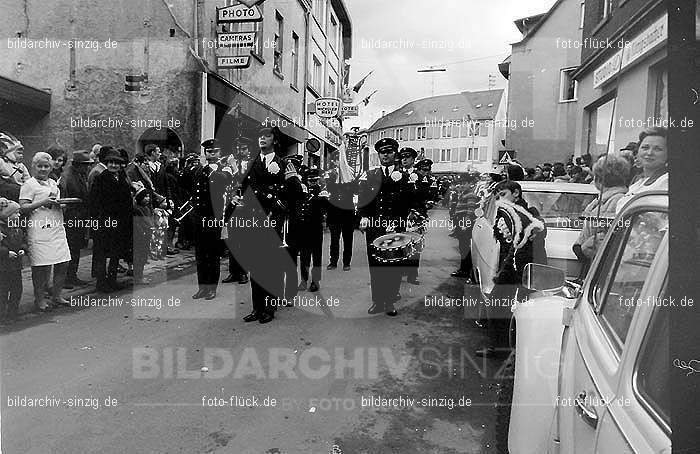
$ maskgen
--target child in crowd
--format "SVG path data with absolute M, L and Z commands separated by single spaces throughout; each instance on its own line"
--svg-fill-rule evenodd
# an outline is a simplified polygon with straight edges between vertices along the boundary
M 18 203 L 0 197 L 0 273 L 1 277 L 0 282 L 0 322 L 13 321 L 16 317 L 23 290 L 21 270 L 23 257 L 26 253 L 28 247 L 23 229 L 19 226 L 20 208 Z
M 151 248 L 154 226 L 154 217 L 148 190 L 144 187 L 140 187 L 135 195 L 133 242 L 133 265 L 134 285 L 147 285 L 151 283 L 143 275 L 144 267 L 147 262 Z

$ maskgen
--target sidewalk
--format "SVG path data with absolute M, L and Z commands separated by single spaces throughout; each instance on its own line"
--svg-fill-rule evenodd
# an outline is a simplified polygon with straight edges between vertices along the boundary
M 149 277 L 154 285 L 166 280 L 166 272 L 170 270 L 181 271 L 195 263 L 194 248 L 188 250 L 182 250 L 177 254 L 158 261 L 149 261 L 144 270 L 144 276 Z M 62 294 L 65 299 L 94 293 L 96 281 L 91 277 L 92 254 L 90 249 L 83 249 L 77 274 L 80 279 L 91 282 L 87 286 L 70 289 L 63 289 Z M 34 294 L 31 273 L 31 266 L 26 261 L 22 271 L 23 293 L 19 308 L 20 316 L 34 312 Z M 118 282 L 129 283 L 133 280 L 125 274 L 118 274 Z

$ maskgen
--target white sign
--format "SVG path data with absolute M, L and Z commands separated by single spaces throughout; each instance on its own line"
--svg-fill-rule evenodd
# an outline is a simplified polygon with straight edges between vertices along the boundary
M 258 6 L 249 7 L 243 4 L 238 4 L 219 8 L 217 8 L 217 23 L 244 22 L 255 22 L 263 20 L 262 14 Z
M 667 23 L 668 21 L 667 14 L 665 14 L 630 41 L 626 42 L 622 42 L 617 46 L 623 48 L 594 71 L 593 87 L 597 88 L 614 76 L 623 69 L 628 67 L 651 51 L 666 40 L 668 35 Z
M 668 35 L 667 22 L 667 15 L 665 15 L 655 22 L 632 40 L 625 44 L 622 66 L 624 68 L 630 65 L 658 45 L 662 43 L 666 40 Z
M 344 105 L 343 108 L 343 114 L 342 112 L 343 117 L 348 117 L 359 116 L 359 106 L 357 105 Z
M 255 40 L 256 32 L 237 32 L 235 33 L 221 33 L 217 35 L 217 47 L 239 47 L 244 48 L 248 47 L 252 48 L 254 44 Z
M 250 55 L 246 56 L 235 56 L 217 57 L 217 67 L 220 69 L 235 69 L 246 68 L 250 66 L 250 60 L 251 56 Z
M 315 101 L 316 114 L 322 118 L 333 118 L 339 115 L 342 103 L 340 99 L 334 98 L 320 98 Z

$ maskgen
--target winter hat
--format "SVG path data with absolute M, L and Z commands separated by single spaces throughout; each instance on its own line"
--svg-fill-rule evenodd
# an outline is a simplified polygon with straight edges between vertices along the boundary
M 8 218 L 18 211 L 19 211 L 20 207 L 18 203 L 4 198 L 0 198 L 0 221 Z

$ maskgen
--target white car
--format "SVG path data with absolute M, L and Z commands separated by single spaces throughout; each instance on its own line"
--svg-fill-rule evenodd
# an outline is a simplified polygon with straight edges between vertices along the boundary
M 622 454 L 671 453 L 669 365 L 669 306 L 681 304 L 668 298 L 668 194 L 664 192 L 647 192 L 634 197 L 618 215 L 612 228 L 607 234 L 581 286 L 565 281 L 565 272 L 551 267 L 530 264 L 526 267 L 523 284 L 541 295 L 516 305 L 514 311 L 516 326 L 515 372 L 508 441 L 509 454 Z
M 523 199 L 538 210 L 547 228 L 545 247 L 547 253 L 548 265 L 563 269 L 569 277 L 577 277 L 581 266 L 571 248 L 583 228 L 583 221 L 579 218 L 586 206 L 599 195 L 597 189 L 590 184 L 555 182 L 520 181 Z M 483 215 L 476 219 L 472 232 L 471 252 L 474 269 L 484 294 L 490 294 L 493 288 L 492 278 L 496 274 L 498 263 L 498 245 L 493 236 L 493 227 L 496 215 L 495 198 L 492 197 L 486 204 Z

